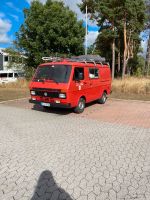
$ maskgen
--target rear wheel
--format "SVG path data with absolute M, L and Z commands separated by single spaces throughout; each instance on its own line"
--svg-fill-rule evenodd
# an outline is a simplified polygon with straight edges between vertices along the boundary
M 85 99 L 84 98 L 80 98 L 78 104 L 76 108 L 75 106 L 74 112 L 79 114 L 83 112 L 85 108 Z
M 105 103 L 107 99 L 107 95 L 106 92 L 103 92 L 102 96 L 99 100 L 98 98 L 98 103 L 102 104 L 106 104 Z

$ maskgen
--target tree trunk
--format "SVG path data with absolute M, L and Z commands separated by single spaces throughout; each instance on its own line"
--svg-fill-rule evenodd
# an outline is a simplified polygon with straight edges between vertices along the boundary
M 149 36 L 147 49 L 146 62 L 146 66 L 145 69 L 146 67 L 145 71 L 145 75 L 148 76 L 150 72 L 150 34 L 149 32 Z
M 127 35 L 126 22 L 126 17 L 124 20 L 124 55 L 123 68 L 122 73 L 122 77 L 123 79 L 125 75 L 127 62 L 126 63 L 127 59 L 126 61 L 127 53 Z
M 120 73 L 121 65 L 121 59 L 120 46 L 120 39 L 118 42 L 118 73 Z
M 114 79 L 115 71 L 115 38 L 113 39 L 112 48 L 112 79 Z M 114 31 L 114 25 L 113 27 L 113 33 Z

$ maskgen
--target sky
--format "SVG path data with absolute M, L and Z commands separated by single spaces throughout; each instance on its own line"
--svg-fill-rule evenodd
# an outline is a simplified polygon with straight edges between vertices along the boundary
M 9 47 L 12 45 L 12 41 L 15 40 L 15 34 L 19 29 L 20 25 L 23 24 L 24 20 L 23 9 L 25 8 L 29 8 L 32 0 L 0 0 L 0 48 L 4 48 Z M 95 23 L 88 20 L 88 46 L 89 46 L 94 43 L 98 35 L 98 28 Z M 85 23 L 85 15 L 81 13 L 79 8 L 78 8 L 77 4 L 81 3 L 81 0 L 62 0 L 65 4 L 65 5 L 69 6 L 70 9 L 74 11 L 77 15 L 78 20 L 82 19 Z M 146 40 L 142 41 L 142 46 L 145 50 L 146 48 Z M 47 1 L 45 0 L 39 0 L 43 3 L 45 3 Z

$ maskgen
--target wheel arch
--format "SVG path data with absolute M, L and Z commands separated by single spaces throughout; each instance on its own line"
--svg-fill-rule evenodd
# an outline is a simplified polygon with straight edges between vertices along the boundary
M 83 95 L 78 99 L 82 98 L 84 98 L 86 104 L 86 97 Z M 80 100 L 78 100 L 78 101 L 79 101 Z

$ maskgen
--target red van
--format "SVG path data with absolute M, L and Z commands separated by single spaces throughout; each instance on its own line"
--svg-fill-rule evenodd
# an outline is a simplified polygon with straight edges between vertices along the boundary
M 85 104 L 96 100 L 101 104 L 105 104 L 107 97 L 111 91 L 111 73 L 109 65 L 104 63 L 93 61 L 88 61 L 74 60 L 69 59 L 67 60 L 54 61 L 42 64 L 38 67 L 30 85 L 30 90 L 31 98 L 29 101 L 30 103 L 39 104 L 45 108 L 49 107 L 74 108 L 75 113 L 83 113 L 85 106 Z

